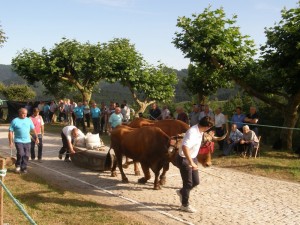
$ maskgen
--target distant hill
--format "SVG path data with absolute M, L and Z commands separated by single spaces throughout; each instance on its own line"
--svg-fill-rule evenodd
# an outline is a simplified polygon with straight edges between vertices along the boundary
M 93 94 L 92 99 L 98 102 L 104 101 L 105 102 L 113 101 L 120 102 L 125 99 L 129 102 L 132 102 L 132 98 L 130 93 L 127 87 L 124 87 L 118 83 L 111 84 L 106 82 L 100 82 L 99 87 L 95 88 Z M 10 65 L 4 65 L 0 64 L 0 81 L 6 85 L 15 84 L 26 84 L 26 81 L 22 78 L 18 76 L 15 72 L 13 72 Z M 192 99 L 185 93 L 182 87 L 182 81 L 183 77 L 187 76 L 187 70 L 183 70 L 179 71 L 175 70 L 178 76 L 179 81 L 175 88 L 176 90 L 175 102 L 188 101 Z M 37 84 L 31 87 L 37 94 L 36 100 L 43 100 L 48 99 L 53 97 L 51 96 L 46 96 L 42 93 L 45 89 L 42 84 Z

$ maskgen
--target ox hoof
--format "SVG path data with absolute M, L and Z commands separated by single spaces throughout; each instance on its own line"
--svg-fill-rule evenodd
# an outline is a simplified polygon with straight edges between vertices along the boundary
M 125 183 L 129 183 L 129 181 L 126 177 L 126 179 L 122 179 L 122 182 Z
M 163 179 L 159 180 L 160 185 L 165 185 L 166 183 L 166 178 L 161 178 Z
M 153 189 L 156 190 L 161 190 L 161 188 L 158 184 L 156 187 L 155 185 Z
M 117 173 L 116 172 L 112 172 L 111 175 L 111 177 L 117 177 Z
M 138 179 L 138 183 L 140 183 L 145 184 L 147 181 L 145 177 Z
M 121 166 L 126 169 L 130 166 L 128 165 L 130 164 L 126 163 Z
M 135 176 L 140 176 L 140 171 L 135 171 Z

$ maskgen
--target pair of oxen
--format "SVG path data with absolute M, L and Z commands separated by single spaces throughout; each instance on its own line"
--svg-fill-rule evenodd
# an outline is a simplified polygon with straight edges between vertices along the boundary
M 112 176 L 116 176 L 116 166 L 120 170 L 123 182 L 129 182 L 123 170 L 122 162 L 123 156 L 133 159 L 134 165 L 135 175 L 140 175 L 139 168 L 137 162 L 141 164 L 144 176 L 137 181 L 140 183 L 146 183 L 151 178 L 150 169 L 154 172 L 155 176 L 154 185 L 154 189 L 157 190 L 161 188 L 160 185 L 164 185 L 166 182 L 166 174 L 169 169 L 169 164 L 170 162 L 176 165 L 176 159 L 180 146 L 181 146 L 184 133 L 189 129 L 189 125 L 179 120 L 162 120 L 154 121 L 142 118 L 135 118 L 130 124 L 119 126 L 111 132 L 111 149 L 113 149 L 115 153 L 117 163 L 114 164 L 111 173 Z M 198 154 L 198 161 L 205 167 L 211 165 L 211 151 L 207 151 L 202 154 Z M 209 132 L 204 134 L 202 147 L 214 141 L 219 141 L 225 138 L 226 134 L 222 137 L 214 137 L 213 133 Z M 163 173 L 159 176 L 161 169 L 163 169 Z M 126 165 L 128 166 L 128 161 Z

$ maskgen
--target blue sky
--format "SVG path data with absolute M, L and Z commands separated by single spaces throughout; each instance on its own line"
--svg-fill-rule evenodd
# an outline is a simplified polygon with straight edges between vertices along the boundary
M 275 22 L 279 22 L 281 18 L 280 12 L 283 7 L 292 8 L 297 7 L 297 0 L 190 0 L 47 0 L 8 0 L 1 3 L 0 12 L 0 22 L 3 30 L 9 38 L 0 51 L 0 64 L 10 64 L 12 58 L 16 56 L 17 52 L 23 49 L 31 49 L 38 52 L 44 47 L 50 49 L 64 37 L 82 42 L 101 43 L 117 38 L 128 38 L 149 63 L 156 65 L 158 61 L 176 69 L 187 68 L 189 62 L 175 46 L 171 43 L 177 30 L 176 24 L 178 16 L 186 16 L 190 17 L 192 13 L 202 13 L 205 8 L 211 5 L 213 9 L 223 7 L 228 18 L 234 14 L 238 16 L 237 23 L 241 28 L 242 34 L 250 36 L 258 46 L 265 43 L 264 27 L 273 27 Z

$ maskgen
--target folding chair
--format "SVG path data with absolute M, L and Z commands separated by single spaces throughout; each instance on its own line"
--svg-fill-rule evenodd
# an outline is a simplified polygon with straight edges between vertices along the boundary
M 258 139 L 258 143 L 254 150 L 255 150 L 255 158 L 257 157 L 257 153 L 259 157 L 260 155 L 259 149 L 260 145 L 261 136 L 259 136 Z

